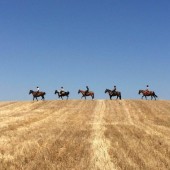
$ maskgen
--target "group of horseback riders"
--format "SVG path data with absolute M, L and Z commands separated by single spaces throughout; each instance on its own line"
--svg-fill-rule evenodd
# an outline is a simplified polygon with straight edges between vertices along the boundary
M 61 95 L 65 93 L 65 91 L 63 87 L 61 87 L 59 91 L 60 96 Z M 86 86 L 85 94 L 86 96 L 89 92 L 89 88 L 90 87 Z M 38 85 L 36 89 L 37 94 L 38 94 L 40 89 L 39 89 Z M 115 88 L 111 91 L 114 93 L 116 92 L 116 86 L 113 87 Z
M 59 91 L 60 95 L 64 93 L 65 93 L 65 91 L 63 87 L 61 87 L 61 89 Z M 36 94 L 38 94 L 40 92 L 40 88 L 37 86 L 36 90 Z
M 151 96 L 151 100 L 154 97 L 156 101 L 157 95 L 156 96 L 155 92 L 149 90 L 149 85 L 146 85 L 146 89 L 144 90 L 139 90 L 139 94 L 141 93 L 143 94 L 142 98 L 142 100 L 144 96 L 147 100 L 147 96 Z M 121 92 L 117 91 L 117 89 L 115 85 L 114 86 L 112 90 L 107 89 L 106 88 L 105 93 L 108 93 L 110 97 L 111 100 L 113 96 L 117 96 L 117 99 L 121 99 Z M 93 92 L 89 90 L 89 86 L 86 86 L 86 90 L 85 91 L 81 90 L 80 90 L 77 92 L 82 94 L 82 95 L 81 99 L 82 98 L 84 97 L 86 100 L 86 96 L 91 96 L 93 100 L 94 98 L 94 92 Z M 38 101 L 38 99 L 36 98 L 41 96 L 44 101 L 44 98 L 45 92 L 40 92 L 40 88 L 37 85 L 36 91 L 30 90 L 30 93 L 29 94 L 33 93 L 33 101 L 35 97 Z M 61 86 L 60 90 L 56 90 L 55 93 L 55 94 L 57 93 L 59 98 L 62 98 L 62 100 L 64 96 L 66 96 L 68 100 L 69 94 L 69 92 L 64 90 L 63 86 L 62 88 Z

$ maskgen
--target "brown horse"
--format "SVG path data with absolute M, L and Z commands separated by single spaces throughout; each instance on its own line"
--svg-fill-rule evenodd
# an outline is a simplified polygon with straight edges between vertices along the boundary
M 63 92 L 60 94 L 61 93 L 57 90 L 55 90 L 55 95 L 57 93 L 58 94 L 58 98 L 62 98 L 63 101 L 63 97 L 66 96 L 67 97 L 67 101 L 70 93 L 69 91 L 65 92 Z
M 112 90 L 107 89 L 106 88 L 105 93 L 108 93 L 110 97 L 110 99 L 111 101 L 113 96 L 117 96 L 117 100 L 119 98 L 121 101 L 121 92 L 117 91 L 113 92 Z
M 158 96 L 154 93 L 156 92 L 153 91 L 143 90 L 139 90 L 138 94 L 142 94 L 141 93 L 143 94 L 142 98 L 142 100 L 144 96 L 147 101 L 147 96 L 151 96 L 151 100 L 152 100 L 154 96 L 155 101 Z
M 94 98 L 94 92 L 90 91 L 88 92 L 81 90 L 80 91 L 79 89 L 78 94 L 81 93 L 82 95 L 81 99 L 84 97 L 86 101 L 86 96 L 91 96 L 93 100 Z
M 33 102 L 35 97 L 38 102 L 37 96 L 38 97 L 42 97 L 41 101 L 42 100 L 45 100 L 44 95 L 47 93 L 43 92 L 39 92 L 31 90 L 30 90 L 29 94 L 32 94 L 33 96 Z

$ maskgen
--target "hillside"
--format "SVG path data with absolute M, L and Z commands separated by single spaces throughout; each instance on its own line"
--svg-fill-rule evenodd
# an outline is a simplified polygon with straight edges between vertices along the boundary
M 68 169 L 81 170 L 112 170 L 123 169 L 130 170 L 137 169 L 152 170 L 159 169 L 164 170 L 170 168 L 170 101 L 153 101 L 131 100 L 114 101 L 104 100 L 85 101 L 83 100 L 69 100 L 66 101 L 10 102 L 0 102 L 0 169 L 24 169 L 51 170 L 55 169 L 64 170 Z

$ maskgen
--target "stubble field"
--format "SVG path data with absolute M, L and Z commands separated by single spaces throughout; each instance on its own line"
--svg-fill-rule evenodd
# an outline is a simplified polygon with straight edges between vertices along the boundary
M 16 170 L 35 170 L 65 170 L 69 169 L 76 170 L 117 170 L 121 169 L 126 170 L 140 169 L 145 170 L 166 170 L 170 169 L 170 101 L 152 101 L 130 100 L 115 101 L 105 100 L 83 101 L 85 100 L 70 100 L 66 101 L 54 101 L 22 102 L 0 102 L 0 170 Z

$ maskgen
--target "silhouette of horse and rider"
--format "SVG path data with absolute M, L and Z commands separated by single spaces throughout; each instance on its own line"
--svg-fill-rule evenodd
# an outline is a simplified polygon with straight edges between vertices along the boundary
M 142 100 L 144 96 L 147 101 L 147 96 L 151 96 L 151 101 L 154 97 L 155 101 L 157 97 L 158 97 L 155 93 L 154 91 L 150 91 L 149 89 L 149 85 L 145 86 L 147 87 L 146 90 L 139 90 L 138 94 L 142 94 Z
M 155 93 L 154 91 L 151 91 L 148 89 L 149 85 L 145 86 L 147 87 L 146 90 L 139 90 L 138 94 L 142 94 L 142 100 L 144 96 L 147 101 L 147 97 L 150 96 L 151 96 L 151 101 L 154 97 L 155 101 L 157 97 L 158 99 L 158 97 Z M 111 101 L 112 99 L 112 97 L 116 96 L 117 98 L 115 99 L 120 99 L 120 100 L 122 99 L 121 94 L 121 93 L 119 90 L 118 92 L 115 85 L 113 90 L 107 89 L 106 88 L 105 93 L 108 93 Z M 36 91 L 30 90 L 29 93 L 33 95 L 33 102 L 35 98 L 38 102 L 38 97 L 42 97 L 41 101 L 42 100 L 45 100 L 45 97 L 44 97 L 46 93 L 44 92 L 40 92 L 39 87 L 37 87 Z M 89 90 L 89 88 L 90 87 L 86 86 L 86 90 L 80 90 L 79 88 L 78 93 L 78 94 L 80 93 L 82 94 L 81 99 L 84 97 L 86 101 L 86 97 L 91 96 L 92 100 L 94 99 L 94 92 Z M 63 101 L 63 97 L 67 97 L 68 100 L 70 92 L 69 91 L 65 91 L 63 87 L 62 86 L 60 90 L 55 90 L 55 94 L 58 94 L 58 98 L 61 98 Z
M 45 100 L 44 96 L 45 96 L 46 93 L 45 92 L 41 92 L 40 93 L 39 88 L 38 86 L 36 91 L 30 90 L 29 93 L 30 94 L 34 95 L 33 96 L 33 102 L 35 98 L 38 102 L 38 99 L 36 98 L 41 97 L 43 98 L 40 100 Z
M 79 88 L 78 93 L 78 94 L 81 93 L 82 95 L 81 99 L 84 97 L 86 101 L 86 97 L 91 96 L 93 101 L 94 97 L 94 92 L 93 91 L 89 91 L 89 87 L 87 86 L 86 85 L 86 90 L 84 91 L 85 90 L 80 90 Z
M 56 89 L 54 94 L 58 94 L 58 98 L 61 98 L 63 101 L 63 97 L 65 97 L 66 95 L 67 99 L 68 100 L 70 92 L 68 91 L 66 92 L 62 86 L 61 89 L 59 91 L 57 90 Z
M 116 90 L 116 86 L 115 85 L 113 90 L 107 89 L 106 88 L 105 93 L 108 93 L 111 101 L 112 99 L 113 96 L 117 96 L 116 100 L 117 99 L 120 99 L 121 101 L 121 92 L 120 92 Z

